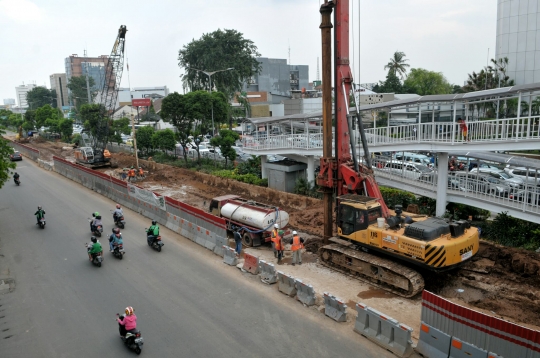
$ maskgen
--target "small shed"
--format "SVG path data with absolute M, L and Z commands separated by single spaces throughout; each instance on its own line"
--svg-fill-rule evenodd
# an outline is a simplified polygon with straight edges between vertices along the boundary
M 300 178 L 305 178 L 305 173 L 307 166 L 307 164 L 289 160 L 283 160 L 278 162 L 266 163 L 266 168 L 268 180 L 268 187 L 285 192 L 294 193 L 294 189 L 296 184 L 296 180 Z

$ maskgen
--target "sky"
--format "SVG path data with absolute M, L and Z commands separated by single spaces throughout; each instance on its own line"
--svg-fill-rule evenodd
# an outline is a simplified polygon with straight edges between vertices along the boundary
M 70 0 L 0 0 L 0 99 L 15 98 L 15 86 L 32 83 L 50 88 L 49 76 L 54 73 L 65 73 L 64 59 L 73 54 L 83 55 L 85 49 L 90 57 L 110 54 L 120 25 L 127 25 L 125 56 L 131 71 L 124 70 L 121 87 L 167 86 L 172 91 L 182 92 L 180 76 L 184 71 L 178 67 L 178 51 L 191 41 L 218 29 L 235 29 L 254 42 L 262 57 L 290 59 L 292 65 L 309 65 L 309 81 L 317 80 L 317 62 L 321 63 L 320 3 L 325 0 L 202 0 L 195 1 L 165 0 L 94 0 L 90 1 Z M 495 0 L 350 0 L 351 66 L 356 83 L 377 82 L 386 78 L 384 66 L 396 50 L 404 52 L 411 68 L 420 68 L 443 73 L 450 83 L 463 85 L 468 73 L 480 70 L 495 53 L 496 22 L 497 4 Z

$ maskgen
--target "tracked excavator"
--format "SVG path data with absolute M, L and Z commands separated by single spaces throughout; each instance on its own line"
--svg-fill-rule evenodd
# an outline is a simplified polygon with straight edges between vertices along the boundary
M 316 179 L 323 192 L 324 216 L 324 245 L 319 250 L 320 261 L 325 265 L 403 297 L 413 297 L 424 289 L 424 281 L 421 272 L 428 271 L 442 272 L 455 268 L 470 260 L 477 253 L 479 246 L 479 230 L 465 221 L 449 221 L 436 217 L 426 218 L 422 221 L 414 221 L 409 217 L 403 217 L 401 207 L 396 206 L 394 216 L 385 204 L 371 168 L 370 156 L 358 106 L 354 117 L 349 109 L 349 96 L 353 80 L 349 64 L 349 0 L 326 1 L 320 6 L 322 43 L 323 127 L 323 156 L 320 160 L 320 171 Z M 332 54 L 331 17 L 334 11 L 334 53 L 335 131 L 334 140 L 335 156 L 332 152 Z M 353 128 L 356 123 L 364 151 L 364 161 L 360 163 L 356 154 Z M 336 221 L 333 222 L 333 206 L 334 196 L 336 203 Z M 337 237 L 333 237 L 333 224 L 337 226 Z
M 110 55 L 106 62 L 104 78 L 99 109 L 96 115 L 99 119 L 90 130 L 89 144 L 82 137 L 89 134 L 85 129 L 81 134 L 81 139 L 84 144 L 80 147 L 76 149 L 74 155 L 77 163 L 86 167 L 93 168 L 108 166 L 116 166 L 111 161 L 111 154 L 106 148 L 109 136 L 109 122 L 114 111 L 123 72 L 125 37 L 127 30 L 126 25 L 121 25 Z

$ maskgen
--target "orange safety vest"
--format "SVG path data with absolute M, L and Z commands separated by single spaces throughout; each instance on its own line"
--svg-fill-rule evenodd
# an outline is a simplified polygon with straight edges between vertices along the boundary
M 142 167 L 140 170 L 139 168 L 139 175 L 141 176 L 145 175 L 144 174 Z
M 275 245 L 275 249 L 279 251 L 284 250 L 284 245 L 282 243 L 282 239 L 278 234 L 274 240 L 273 238 Z
M 276 238 L 277 240 L 278 235 L 278 231 L 279 230 L 276 229 L 272 230 L 271 236 L 272 242 L 275 242 Z
M 291 246 L 291 250 L 294 251 L 296 251 L 300 249 L 304 248 L 303 244 L 301 243 L 300 238 L 298 235 L 295 235 L 293 238 L 293 242 Z
M 128 176 L 133 177 L 135 176 L 135 171 L 134 169 L 130 169 L 128 173 Z

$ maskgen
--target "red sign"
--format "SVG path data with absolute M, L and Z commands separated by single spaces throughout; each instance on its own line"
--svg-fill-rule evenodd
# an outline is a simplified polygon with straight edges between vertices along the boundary
M 146 98 L 142 99 L 132 99 L 132 106 L 135 107 L 150 107 L 151 103 L 151 99 L 149 98 Z

